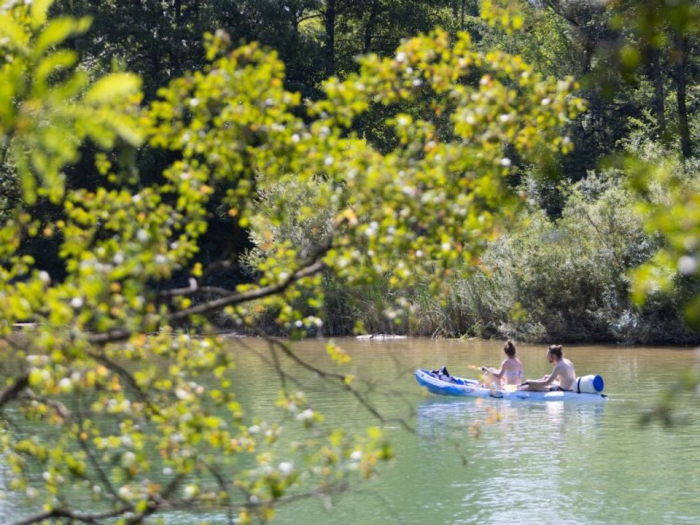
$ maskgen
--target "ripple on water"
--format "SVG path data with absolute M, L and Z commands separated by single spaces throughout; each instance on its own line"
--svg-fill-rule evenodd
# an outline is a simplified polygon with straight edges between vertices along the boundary
M 679 409 L 694 417 L 687 426 L 669 429 L 654 425 L 642 429 L 638 421 L 644 409 L 653 405 L 686 367 L 693 353 L 657 348 L 575 347 L 565 349 L 580 373 L 601 373 L 611 400 L 601 405 L 554 403 L 513 403 L 503 400 L 449 399 L 423 395 L 411 374 L 417 368 L 447 365 L 454 374 L 474 377 L 466 365 L 500 363 L 502 342 L 483 342 L 416 340 L 380 343 L 337 340 L 354 359 L 343 371 L 372 381 L 373 389 L 366 395 L 389 422 L 384 425 L 398 456 L 379 478 L 334 499 L 331 513 L 316 499 L 280 508 L 277 523 L 282 525 L 377 524 L 401 523 L 410 525 L 483 523 L 488 524 L 596 524 L 697 523 L 700 512 L 700 468 L 698 405 L 696 396 L 680 400 Z M 252 339 L 237 343 L 238 366 L 233 376 L 237 394 L 244 407 L 264 418 L 280 418 L 274 404 L 281 384 L 269 360 L 269 348 L 261 341 Z M 380 424 L 354 397 L 314 375 L 294 370 L 301 383 L 290 388 L 304 390 L 315 408 L 326 416 L 325 424 L 363 433 L 367 426 Z M 530 378 L 549 372 L 542 347 L 519 346 L 518 353 Z M 298 353 L 318 367 L 331 365 L 323 341 L 306 341 L 298 347 Z M 182 513 L 165 514 L 167 525 L 188 525 L 194 522 L 228 523 L 225 512 L 194 516 Z M 289 440 L 303 438 L 304 433 L 288 420 L 284 426 Z M 413 434 L 401 430 L 397 418 L 404 418 L 416 428 Z M 479 422 L 479 439 L 472 437 L 475 422 Z M 486 424 L 495 411 L 501 420 Z M 358 378 L 356 385 L 366 387 Z

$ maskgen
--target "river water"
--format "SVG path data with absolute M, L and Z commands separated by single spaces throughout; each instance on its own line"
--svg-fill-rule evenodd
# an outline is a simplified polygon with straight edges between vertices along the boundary
M 565 346 L 565 355 L 573 361 L 579 375 L 598 373 L 604 377 L 609 400 L 604 403 L 534 402 L 448 398 L 429 394 L 416 384 L 412 371 L 446 365 L 453 375 L 478 377 L 468 365 L 498 366 L 503 358 L 502 342 L 414 339 L 383 341 L 335 339 L 353 359 L 340 370 L 375 383 L 369 399 L 387 421 L 382 424 L 346 392 L 287 362 L 285 368 L 296 376 L 315 409 L 325 414 L 325 424 L 363 433 L 368 426 L 381 426 L 391 441 L 397 456 L 375 478 L 333 498 L 331 507 L 318 500 L 305 500 L 279 508 L 275 523 L 285 525 L 370 524 L 511 524 L 573 524 L 700 523 L 700 398 L 692 394 L 680 395 L 674 414 L 686 420 L 668 429 L 657 423 L 642 427 L 640 417 L 657 403 L 665 391 L 673 386 L 683 371 L 699 362 L 693 349 L 601 346 Z M 233 380 L 238 397 L 248 412 L 267 420 L 280 418 L 275 403 L 281 386 L 266 343 L 257 339 L 230 340 L 238 358 Z M 528 378 L 538 378 L 552 370 L 545 358 L 546 346 L 518 346 L 518 353 Z M 318 367 L 333 368 L 322 339 L 293 343 L 297 355 Z M 172 513 L 162 516 L 168 525 L 228 523 L 226 514 L 190 515 Z M 290 425 L 285 439 L 303 439 L 306 434 Z M 414 431 L 405 431 L 397 420 L 402 418 Z
M 477 377 L 466 365 L 498 365 L 503 357 L 501 342 L 412 339 L 393 341 L 336 340 L 354 359 L 346 368 L 360 377 L 375 379 L 394 391 L 371 399 L 386 418 L 405 418 L 415 429 L 415 434 L 404 431 L 396 422 L 384 425 L 398 456 L 380 477 L 336 499 L 330 512 L 319 502 L 311 501 L 280 509 L 278 524 L 495 523 L 700 523 L 700 399 L 691 395 L 679 398 L 676 416 L 687 416 L 685 423 L 668 429 L 657 423 L 641 427 L 640 416 L 654 405 L 685 369 L 696 364 L 696 353 L 691 349 L 591 346 L 565 347 L 565 355 L 573 361 L 579 375 L 594 373 L 603 375 L 609 400 L 603 404 L 514 402 L 499 400 L 452 399 L 425 393 L 416 383 L 411 373 L 417 368 L 435 368 L 446 364 L 453 375 Z M 378 422 L 348 394 L 325 386 L 320 379 L 304 375 L 306 388 L 317 409 L 325 414 L 328 422 L 359 431 Z M 238 389 L 250 392 L 247 401 L 259 414 L 271 413 L 278 387 L 273 371 L 253 351 L 239 354 Z M 524 365 L 526 377 L 538 378 L 550 371 L 545 346 L 519 346 L 518 354 Z M 295 345 L 300 356 L 315 364 L 328 365 L 323 342 L 308 341 Z M 500 414 L 500 421 L 486 424 L 494 409 Z M 265 354 L 264 343 L 253 343 L 257 350 Z M 478 437 L 474 436 L 474 422 L 480 422 Z

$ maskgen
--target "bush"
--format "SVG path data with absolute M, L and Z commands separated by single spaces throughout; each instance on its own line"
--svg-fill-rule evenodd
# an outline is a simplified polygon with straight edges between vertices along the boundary
M 682 312 L 684 301 L 700 288 L 695 281 L 678 277 L 672 289 L 652 295 L 643 307 L 636 307 L 630 297 L 630 270 L 651 259 L 661 246 L 661 239 L 646 233 L 633 195 L 615 172 L 607 175 L 590 174 L 588 178 L 566 189 L 567 199 L 561 218 L 552 221 L 543 210 L 534 206 L 524 212 L 515 228 L 491 244 L 483 255 L 481 269 L 475 273 L 455 273 L 449 280 L 450 293 L 436 297 L 427 286 L 418 285 L 397 292 L 388 285 L 389 276 L 370 285 L 351 289 L 335 279 L 326 278 L 323 284 L 326 298 L 323 334 L 328 335 L 349 335 L 358 323 L 369 333 L 390 333 L 426 336 L 460 337 L 467 335 L 483 337 L 512 337 L 533 342 L 551 340 L 566 342 L 618 342 L 630 344 L 672 343 L 687 344 L 699 341 L 698 334 L 685 327 Z M 654 198 L 663 199 L 660 191 Z

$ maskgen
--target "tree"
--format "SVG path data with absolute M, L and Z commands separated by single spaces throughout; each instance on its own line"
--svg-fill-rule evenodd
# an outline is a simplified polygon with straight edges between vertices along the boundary
M 319 0 L 292 0 L 282 3 L 275 0 L 176 0 L 172 2 L 138 2 L 128 3 L 116 1 L 94 2 L 87 0 L 59 0 L 52 5 L 54 15 L 87 16 L 93 20 L 90 30 L 74 42 L 83 52 L 87 63 L 102 71 L 109 71 L 116 65 L 137 73 L 143 78 L 145 98 L 149 101 L 155 97 L 157 89 L 186 71 L 199 69 L 204 60 L 203 33 L 224 29 L 235 43 L 257 41 L 278 51 L 288 67 L 287 81 L 293 90 L 300 90 L 306 96 L 316 93 L 317 85 L 323 78 L 323 72 L 317 63 L 321 57 L 321 45 L 314 28 L 307 29 Z
M 275 307 L 278 321 L 300 335 L 318 320 L 291 306 L 302 291 L 312 295 L 309 307 L 318 311 L 324 301 L 318 285 L 322 269 L 351 285 L 389 275 L 392 287 L 426 279 L 438 291 L 442 278 L 456 262 L 471 264 L 498 226 L 509 191 L 503 179 L 514 169 L 504 153 L 504 143 L 524 158 L 571 148 L 557 129 L 582 109 L 582 102 L 573 96 L 574 81 L 543 78 L 515 56 L 477 52 L 464 34 L 452 45 L 446 32 L 407 40 L 390 60 L 369 55 L 346 80 L 328 79 L 319 100 L 307 103 L 284 87 L 284 67 L 274 54 L 252 44 L 227 52 L 227 35 L 207 36 L 208 66 L 171 81 L 151 104 L 138 111 L 137 78 L 126 74 L 109 75 L 89 84 L 64 41 L 87 30 L 88 22 L 64 18 L 45 22 L 50 1 L 17 4 L 0 13 L 2 139 L 17 168 L 25 203 L 50 201 L 61 208 L 61 220 L 40 225 L 19 202 L 0 226 L 0 330 L 13 373 L 0 393 L 0 444 L 12 471 L 11 487 L 43 501 L 45 509 L 22 523 L 54 519 L 91 522 L 120 518 L 126 523 L 140 523 L 164 508 L 215 509 L 238 514 L 240 521 L 271 518 L 276 504 L 310 494 L 325 494 L 344 489 L 354 476 L 373 474 L 377 462 L 393 454 L 378 429 L 365 438 L 318 426 L 321 419 L 301 394 L 283 390 L 278 405 L 311 431 L 302 464 L 279 460 L 270 445 L 280 433 L 273 425 L 263 437 L 244 425 L 229 373 L 235 358 L 220 338 L 207 336 L 209 315 L 219 311 L 252 330 L 255 305 Z M 205 278 L 230 266 L 242 255 L 236 251 L 204 268 L 195 262 L 213 205 L 244 229 L 257 217 L 257 195 L 282 182 L 320 180 L 317 202 L 334 202 L 332 229 L 312 248 L 282 244 L 258 260 L 256 281 L 230 289 L 207 287 Z M 170 161 L 160 176 L 141 180 L 103 154 L 96 157 L 105 182 L 96 188 L 67 187 L 61 170 L 76 160 L 79 146 L 86 138 L 109 150 L 121 141 L 166 150 Z M 389 118 L 398 145 L 383 154 L 351 130 L 353 123 L 373 103 L 398 111 Z M 58 235 L 67 276 L 59 280 L 21 252 L 28 237 Z M 359 382 L 340 371 L 324 371 L 300 359 L 283 341 L 269 340 L 278 358 L 313 371 L 352 394 L 382 422 L 382 415 L 365 400 Z M 433 117 L 449 114 L 452 131 L 441 139 L 430 120 L 414 120 L 396 109 L 426 93 L 433 97 Z M 70 488 L 83 487 L 96 495 L 90 510 L 81 510 Z M 189 274 L 189 285 L 178 289 L 166 286 L 175 271 Z M 278 207 L 276 221 L 293 212 L 302 220 L 314 210 Z M 20 421 L 31 421 L 41 440 L 15 431 Z M 242 457 L 260 467 L 248 471 L 236 471 L 231 464 Z M 12 330 L 15 322 L 34 321 L 35 328 L 19 335 Z M 206 373 L 220 386 L 205 389 L 199 378 Z M 341 363 L 348 357 L 332 344 L 328 352 Z M 41 485 L 31 481 L 36 468 L 43 472 Z M 167 478 L 159 484 L 152 480 L 156 470 Z
M 668 2 L 661 0 L 650 0 L 640 3 L 632 3 L 624 1 L 616 2 L 613 7 L 616 13 L 613 23 L 619 26 L 624 24 L 629 26 L 628 38 L 621 50 L 622 58 L 622 69 L 629 74 L 641 65 L 648 65 L 654 77 L 656 96 L 655 102 L 658 125 L 663 139 L 667 141 L 666 130 L 666 120 L 662 104 L 663 90 L 662 69 L 661 65 L 663 56 L 670 67 L 669 74 L 673 79 L 675 85 L 679 135 L 681 153 L 685 159 L 692 157 L 692 149 L 687 104 L 687 85 L 692 46 L 691 41 L 694 36 L 694 24 L 700 15 L 700 9 L 696 2 L 689 0 L 677 2 Z

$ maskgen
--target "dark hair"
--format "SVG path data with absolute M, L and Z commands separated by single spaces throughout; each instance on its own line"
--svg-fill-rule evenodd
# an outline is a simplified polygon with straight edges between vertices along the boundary
M 503 349 L 506 354 L 510 357 L 514 357 L 516 353 L 516 348 L 514 343 L 512 340 L 508 340 L 505 344 Z
M 550 345 L 548 351 L 554 356 L 558 359 L 562 358 L 563 350 L 561 345 Z

